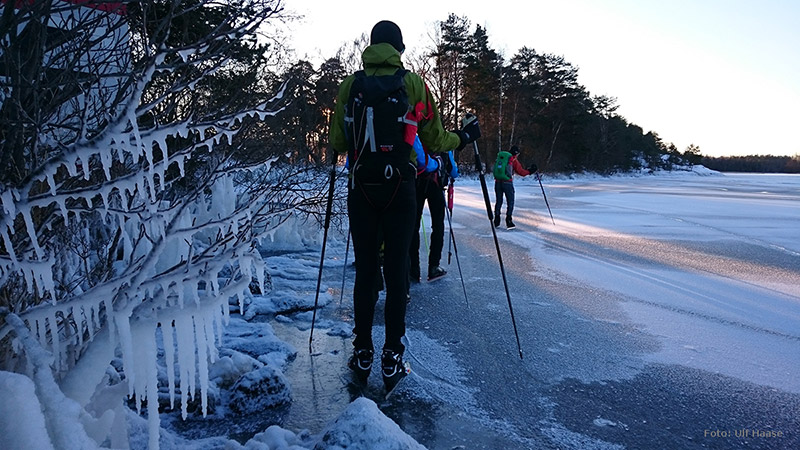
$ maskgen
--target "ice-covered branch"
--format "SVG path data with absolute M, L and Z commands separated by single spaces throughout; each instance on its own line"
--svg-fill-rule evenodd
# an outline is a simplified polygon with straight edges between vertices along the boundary
M 13 117 L 2 125 L 24 123 L 32 126 L 16 127 L 15 142 L 2 141 L 3 148 L 13 149 L 13 156 L 0 155 L 2 167 L 14 167 L 15 173 L 0 180 L 0 288 L 25 300 L 9 308 L 18 314 L 0 330 L 0 341 L 6 345 L 10 336 L 25 336 L 24 354 L 36 360 L 38 372 L 54 370 L 56 378 L 68 371 L 101 335 L 119 346 L 130 391 L 140 402 L 146 400 L 151 430 L 150 448 L 158 447 L 157 337 L 159 332 L 174 364 L 170 392 L 174 396 L 174 367 L 180 367 L 182 405 L 199 388 L 204 408 L 208 387 L 207 368 L 216 356 L 214 341 L 229 313 L 228 298 L 239 297 L 239 310 L 254 278 L 264 289 L 264 266 L 255 243 L 305 198 L 267 176 L 246 186 L 237 183 L 254 173 L 269 174 L 276 159 L 274 150 L 258 150 L 250 133 L 285 108 L 287 86 L 260 85 L 257 93 L 229 97 L 225 80 L 258 48 L 252 34 L 274 11 L 269 2 L 130 3 L 129 16 L 97 17 L 98 11 L 64 17 L 63 26 L 80 36 L 73 45 L 39 46 L 45 51 L 28 60 L 42 73 L 60 69 L 65 93 L 56 107 L 40 104 L 40 111 L 22 109 L 24 90 L 15 89 L 2 99 L 0 120 Z M 190 21 L 198 15 L 197 30 L 176 37 L 174 18 Z M 13 35 L 14 52 L 22 56 L 25 44 Z M 221 10 L 209 23 L 204 4 Z M 41 16 L 24 27 L 48 22 L 46 7 Z M 53 352 L 45 365 L 36 346 Z M 94 27 L 106 23 L 107 37 Z M 54 421 L 51 432 L 65 428 Z

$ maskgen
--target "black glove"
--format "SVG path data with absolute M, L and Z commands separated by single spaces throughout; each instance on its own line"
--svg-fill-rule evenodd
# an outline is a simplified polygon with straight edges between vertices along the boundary
M 437 180 L 440 184 L 440 185 L 444 183 L 447 179 L 447 174 L 445 166 L 443 161 L 440 156 L 434 156 L 434 158 L 437 162 L 438 166 L 436 170 Z
M 527 171 L 534 173 L 534 172 L 538 172 L 538 167 L 535 163 L 531 164 Z
M 455 149 L 456 152 L 463 150 L 468 143 L 468 135 L 461 130 L 454 130 L 453 133 L 457 134 L 459 138 L 460 139 L 459 144 Z
M 467 114 L 462 121 L 463 125 L 462 130 L 456 130 L 455 133 L 459 135 L 460 143 L 456 150 L 458 151 L 463 149 L 468 144 L 473 142 L 479 138 L 481 134 L 477 117 L 472 114 Z

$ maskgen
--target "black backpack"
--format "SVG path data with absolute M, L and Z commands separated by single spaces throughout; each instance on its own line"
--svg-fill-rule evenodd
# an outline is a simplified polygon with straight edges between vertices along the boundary
M 398 70 L 395 74 L 382 76 L 368 76 L 362 71 L 356 72 L 345 110 L 345 128 L 349 146 L 348 154 L 353 179 L 365 183 L 383 183 L 393 178 L 399 177 L 409 179 L 415 177 L 415 169 L 410 163 L 410 157 L 414 136 L 416 132 L 416 124 L 408 124 L 406 118 L 410 109 L 408 97 L 403 79 L 407 70 Z

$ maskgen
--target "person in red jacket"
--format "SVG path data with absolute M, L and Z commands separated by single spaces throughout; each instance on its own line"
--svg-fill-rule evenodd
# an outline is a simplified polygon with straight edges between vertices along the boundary
M 508 229 L 516 228 L 512 218 L 515 200 L 515 191 L 513 183 L 513 174 L 518 174 L 524 177 L 538 170 L 537 166 L 533 164 L 528 169 L 524 168 L 517 158 L 520 153 L 518 146 L 514 145 L 508 151 L 512 154 L 507 164 L 512 168 L 511 179 L 504 181 L 496 179 L 495 184 L 496 203 L 494 217 L 494 226 L 499 228 L 501 210 L 503 203 L 503 196 L 505 196 L 507 202 L 506 217 L 506 224 Z

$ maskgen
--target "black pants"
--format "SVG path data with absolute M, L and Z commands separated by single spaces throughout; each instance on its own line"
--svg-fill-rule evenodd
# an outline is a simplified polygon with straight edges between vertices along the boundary
M 419 273 L 419 257 L 420 237 L 419 232 L 425 200 L 427 200 L 431 219 L 430 227 L 431 231 L 430 247 L 428 258 L 428 270 L 439 266 L 443 247 L 444 237 L 445 195 L 443 191 L 435 181 L 427 177 L 420 177 L 416 182 L 416 232 L 412 233 L 412 239 L 409 254 L 413 272 Z
M 510 218 L 513 212 L 515 200 L 515 191 L 513 182 L 509 181 L 505 182 L 495 180 L 495 186 L 496 202 L 494 214 L 498 218 L 501 214 L 501 210 L 503 203 L 503 196 L 505 195 L 507 202 L 506 217 Z
M 378 298 L 375 283 L 380 271 L 378 256 L 382 239 L 384 246 L 384 263 L 383 270 L 386 294 L 384 318 L 386 333 L 384 348 L 402 353 L 405 349 L 400 340 L 405 334 L 406 299 L 409 261 L 408 252 L 412 236 L 416 208 L 414 179 L 412 175 L 403 181 L 391 180 L 383 184 L 358 184 L 350 189 L 348 195 L 348 211 L 354 251 L 356 271 L 354 293 L 355 349 L 373 349 L 372 332 L 376 303 Z

